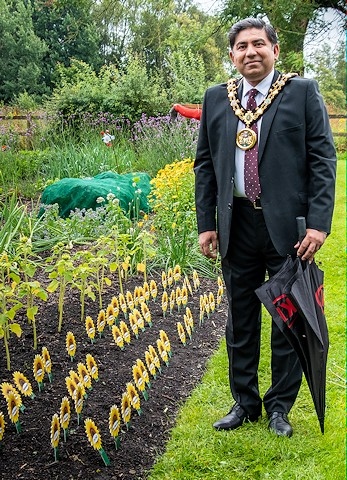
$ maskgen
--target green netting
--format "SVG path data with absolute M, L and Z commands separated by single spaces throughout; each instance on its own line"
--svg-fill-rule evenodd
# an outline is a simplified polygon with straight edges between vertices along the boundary
M 82 179 L 74 178 L 67 178 L 60 180 L 49 186 L 43 191 L 41 201 L 45 205 L 59 204 L 59 215 L 64 218 L 68 217 L 76 208 L 81 209 L 94 209 L 101 205 L 96 200 L 101 197 L 106 200 L 108 194 L 112 192 L 119 200 L 120 206 L 125 213 L 131 213 L 135 200 L 137 204 L 135 208 L 148 213 L 150 209 L 147 197 L 151 189 L 150 182 L 150 178 L 147 173 L 139 172 L 124 174 L 118 174 L 110 171 L 99 174 L 92 178 L 86 178 Z

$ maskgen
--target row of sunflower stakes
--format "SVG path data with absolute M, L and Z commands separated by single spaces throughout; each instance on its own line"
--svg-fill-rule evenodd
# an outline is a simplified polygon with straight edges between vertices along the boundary
M 140 331 L 144 331 L 146 323 L 152 327 L 150 311 L 147 302 L 151 296 L 155 302 L 158 290 L 155 281 L 151 280 L 149 286 L 146 281 L 142 287 L 135 287 L 134 293 L 127 291 L 125 295 L 114 296 L 106 310 L 99 310 L 96 329 L 92 317 L 87 316 L 85 321 L 86 333 L 93 344 L 97 332 L 102 337 L 106 324 L 112 331 L 112 335 L 116 345 L 122 350 L 131 340 L 130 330 L 125 320 L 129 319 L 130 329 L 137 339 Z M 128 382 L 122 396 L 120 410 L 115 404 L 111 406 L 109 413 L 109 432 L 114 439 L 116 450 L 120 445 L 121 419 L 128 431 L 133 408 L 140 416 L 142 412 L 139 391 L 145 400 L 148 400 L 148 390 L 151 386 L 151 377 L 156 380 L 157 372 L 161 373 L 162 361 L 167 367 L 172 354 L 170 340 L 164 330 L 160 330 L 159 337 L 156 342 L 158 353 L 153 345 L 149 345 L 144 355 L 145 363 L 139 357 L 132 368 L 133 383 Z M 169 269 L 168 273 L 162 271 L 162 282 L 163 290 L 161 306 L 164 318 L 168 310 L 172 313 L 176 305 L 178 310 L 185 306 L 184 323 L 177 322 L 177 333 L 183 345 L 187 344 L 187 335 L 190 340 L 194 331 L 194 320 L 190 309 L 187 305 L 189 295 L 194 293 L 187 275 L 184 279 L 181 287 L 177 284 L 181 277 L 180 267 L 176 266 L 173 270 Z M 99 381 L 98 364 L 89 352 L 84 362 L 78 362 L 77 371 L 71 370 L 65 379 L 67 390 L 74 405 L 79 426 L 84 403 L 92 386 L 92 381 Z M 7 411 L 9 419 L 15 426 L 17 433 L 21 433 L 20 413 L 25 410 L 21 395 L 34 399 L 35 395 L 29 379 L 21 371 L 14 371 L 13 376 L 14 385 L 8 382 L 0 383 L 1 391 L 7 403 Z M 62 398 L 59 414 L 55 412 L 52 417 L 50 435 L 55 461 L 58 461 L 58 448 L 62 429 L 64 441 L 67 440 L 71 415 L 70 398 L 66 396 Z M 40 393 L 43 389 L 45 373 L 52 383 L 52 364 L 48 348 L 44 346 L 41 353 L 35 355 L 33 363 L 33 374 Z M 199 326 L 203 323 L 205 316 L 209 317 L 220 303 L 223 295 L 223 282 L 218 276 L 218 289 L 216 300 L 212 292 L 200 294 Z M 101 437 L 98 427 L 91 418 L 86 418 L 84 424 L 86 435 L 92 447 L 98 451 L 106 466 L 111 463 L 102 446 Z M 72 362 L 76 354 L 77 346 L 73 332 L 69 331 L 66 336 L 66 349 Z M 0 446 L 5 432 L 5 415 L 0 411 Z M 196 292 L 200 287 L 200 281 L 197 272 L 193 270 L 193 287 Z M 168 295 L 167 287 L 175 286 Z M 125 319 L 120 321 L 120 311 Z

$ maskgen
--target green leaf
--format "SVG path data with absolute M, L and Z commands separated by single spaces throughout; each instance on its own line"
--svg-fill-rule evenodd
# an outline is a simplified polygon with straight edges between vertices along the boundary
M 48 285 L 47 290 L 50 294 L 51 293 L 55 292 L 59 286 L 59 281 L 55 279 Z
M 118 268 L 118 264 L 116 262 L 112 262 L 111 264 L 110 262 L 109 268 L 111 273 L 115 272 L 115 270 L 116 272 Z
M 20 337 L 22 333 L 22 329 L 20 325 L 17 323 L 13 323 L 9 325 L 10 332 L 11 331 L 17 335 L 17 337 Z
M 38 310 L 38 306 L 33 306 L 28 308 L 26 313 L 29 320 L 34 321 L 35 319 L 35 315 L 37 314 Z

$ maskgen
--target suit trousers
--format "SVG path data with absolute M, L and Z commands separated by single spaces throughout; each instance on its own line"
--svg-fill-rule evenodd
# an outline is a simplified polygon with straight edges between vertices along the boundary
M 233 213 L 228 252 L 226 256 L 222 261 L 222 270 L 227 292 L 229 307 L 226 329 L 226 339 L 229 364 L 229 379 L 232 396 L 250 415 L 262 413 L 262 402 L 258 382 L 258 372 L 260 353 L 261 325 L 261 304 L 254 291 L 263 283 L 267 272 L 270 277 L 279 271 L 286 258 L 279 255 L 273 245 L 268 232 L 261 209 L 254 209 L 251 203 L 245 199 L 234 198 Z M 302 371 L 298 356 L 274 322 L 272 320 L 271 341 L 271 385 L 266 392 L 263 399 L 264 407 L 267 413 L 277 412 L 288 413 L 296 399 L 302 381 Z

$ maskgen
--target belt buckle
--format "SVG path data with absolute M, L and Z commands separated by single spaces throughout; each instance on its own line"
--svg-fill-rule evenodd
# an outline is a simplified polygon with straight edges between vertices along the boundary
M 253 203 L 253 208 L 257 210 L 261 210 L 262 208 L 262 207 L 260 203 L 260 198 L 256 198 L 252 203 Z

